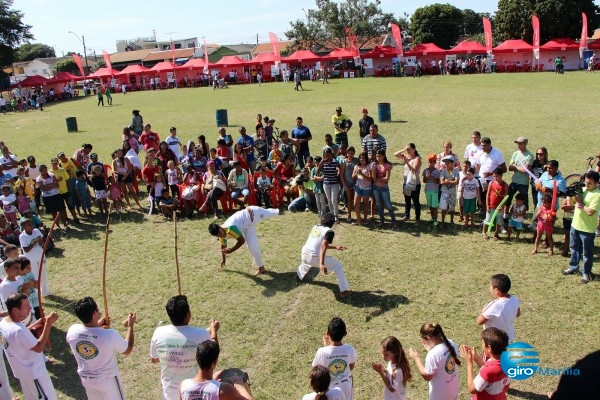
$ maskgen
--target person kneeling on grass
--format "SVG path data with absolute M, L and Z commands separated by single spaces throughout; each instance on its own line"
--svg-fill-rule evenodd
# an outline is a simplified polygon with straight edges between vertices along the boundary
M 165 218 L 169 220 L 173 220 L 173 215 L 176 211 L 178 207 L 179 203 L 177 198 L 171 196 L 168 188 L 163 188 L 162 191 L 159 204 L 160 204 L 160 208 Z
M 326 276 L 329 270 L 333 271 L 336 275 L 340 291 L 341 297 L 346 297 L 351 294 L 349 284 L 346 278 L 340 261 L 330 256 L 326 256 L 327 249 L 346 250 L 346 247 L 332 245 L 335 233 L 331 228 L 335 222 L 335 217 L 330 213 L 326 213 L 320 217 L 320 224 L 312 227 L 307 240 L 302 249 L 301 256 L 301 263 L 297 271 L 295 279 L 297 283 L 301 283 L 311 267 L 318 267 Z

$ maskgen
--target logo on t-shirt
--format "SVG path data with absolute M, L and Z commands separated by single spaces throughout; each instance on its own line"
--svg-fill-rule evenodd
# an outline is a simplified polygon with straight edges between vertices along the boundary
M 83 359 L 88 360 L 94 359 L 98 354 L 98 348 L 92 343 L 88 341 L 81 341 L 77 343 L 75 347 L 77 352 Z
M 7 349 L 9 345 L 7 340 L 5 338 L 1 331 L 0 333 L 0 345 L 5 349 Z
M 331 375 L 331 376 L 336 377 L 343 373 L 346 370 L 347 366 L 347 362 L 342 359 L 335 359 L 328 365 L 328 369 Z
M 444 367 L 447 374 L 452 374 L 455 372 L 456 368 L 456 361 L 454 357 L 450 354 L 449 353 L 444 366 Z

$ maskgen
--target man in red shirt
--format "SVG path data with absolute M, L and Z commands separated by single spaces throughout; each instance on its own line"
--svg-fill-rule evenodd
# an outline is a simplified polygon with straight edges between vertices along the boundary
M 139 139 L 144 147 L 145 151 L 148 151 L 149 148 L 153 148 L 158 152 L 160 140 L 159 135 L 151 130 L 151 124 L 146 124 L 144 127 L 144 132 L 141 134 Z

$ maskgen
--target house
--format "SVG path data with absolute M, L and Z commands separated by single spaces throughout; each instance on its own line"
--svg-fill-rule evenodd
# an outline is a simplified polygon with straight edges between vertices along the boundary
M 67 56 L 63 57 L 37 58 L 23 66 L 23 75 L 28 76 L 40 75 L 45 77 L 50 78 L 54 76 L 56 71 L 55 70 L 56 65 L 59 61 L 66 60 L 73 60 L 72 56 Z M 98 60 L 93 58 L 87 57 L 87 65 L 90 66 Z M 85 69 L 86 63 L 86 58 L 82 58 L 82 64 Z M 17 74 L 15 70 L 15 72 L 15 77 Z M 22 62 L 17 64 L 23 64 Z
M 267 43 L 262 43 L 255 45 L 251 53 L 252 59 L 259 54 L 265 53 L 269 53 L 273 52 L 271 42 Z M 279 45 L 280 53 L 287 54 L 287 50 L 289 46 L 293 45 L 293 41 L 279 41 Z
M 141 64 L 142 60 L 150 54 L 156 51 L 156 48 L 147 49 L 128 51 L 121 51 L 111 54 L 110 57 L 111 64 L 114 69 L 124 69 L 127 65 Z
M 163 51 L 164 50 L 171 50 L 171 44 L 176 49 L 193 48 L 198 47 L 198 41 L 197 37 L 164 41 L 157 41 L 155 36 L 151 37 L 141 37 L 132 39 L 120 40 L 116 42 L 117 52 L 121 52 L 150 49 Z
M 237 45 L 233 45 L 221 46 L 215 51 L 211 53 L 209 51 L 209 62 L 214 63 L 220 60 L 224 56 L 230 55 L 234 55 L 239 57 L 245 60 L 251 60 L 251 53 L 255 46 L 251 44 L 239 44 Z
M 155 51 L 149 54 L 141 60 L 143 66 L 150 68 L 157 64 L 158 62 L 167 61 L 173 61 L 174 58 L 177 65 L 181 65 L 194 55 L 196 49 L 192 48 L 186 48 L 182 49 L 179 49 L 163 51 Z

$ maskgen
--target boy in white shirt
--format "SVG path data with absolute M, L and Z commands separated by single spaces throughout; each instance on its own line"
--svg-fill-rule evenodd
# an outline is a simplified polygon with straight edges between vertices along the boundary
M 517 193 L 515 197 L 515 204 L 511 206 L 511 208 L 509 212 L 510 218 L 508 225 L 507 234 L 507 238 L 510 239 L 513 228 L 516 232 L 516 239 L 518 240 L 521 232 L 523 228 L 523 222 L 526 215 L 527 208 L 526 207 L 525 202 L 527 199 L 527 193 Z
M 496 274 L 491 277 L 490 290 L 494 300 L 487 304 L 477 319 L 477 325 L 483 325 L 483 328 L 495 327 L 500 329 L 507 333 L 510 344 L 514 341 L 515 335 L 514 323 L 521 313 L 520 308 L 520 303 L 517 297 L 508 293 L 511 287 L 511 282 L 509 277 L 504 274 Z

